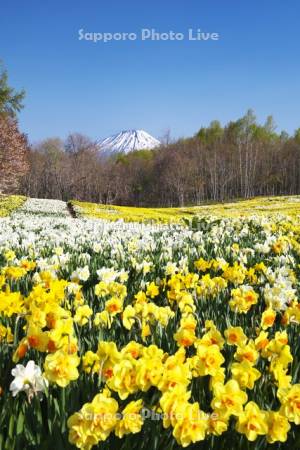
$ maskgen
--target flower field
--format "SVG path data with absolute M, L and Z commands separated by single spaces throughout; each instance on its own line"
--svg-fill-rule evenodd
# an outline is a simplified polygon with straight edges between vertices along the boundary
M 209 217 L 213 216 L 218 217 L 248 217 L 254 215 L 269 215 L 279 214 L 288 215 L 289 217 L 300 214 L 300 196 L 284 196 L 279 197 L 260 197 L 247 200 L 241 200 L 229 203 L 210 204 L 199 206 L 171 208 L 142 208 L 100 204 L 76 201 L 69 201 L 70 204 L 79 217 L 97 218 L 112 221 L 122 220 L 126 222 L 146 222 L 177 223 L 183 220 L 191 220 L 194 216 Z
M 71 202 L 78 218 L 72 218 L 64 202 L 29 199 L 20 203 L 11 216 L 0 220 L 0 449 L 32 449 L 177 450 L 181 449 L 232 450 L 300 449 L 300 305 L 298 301 L 300 269 L 300 225 L 299 196 L 247 201 L 235 204 L 168 210 L 132 211 L 133 207 L 121 209 L 122 216 L 108 221 L 106 215 L 118 215 L 119 208 L 113 207 L 118 213 L 107 212 L 107 208 Z M 168 224 L 167 217 L 156 219 L 160 213 L 176 218 Z M 150 225 L 148 218 L 161 223 Z

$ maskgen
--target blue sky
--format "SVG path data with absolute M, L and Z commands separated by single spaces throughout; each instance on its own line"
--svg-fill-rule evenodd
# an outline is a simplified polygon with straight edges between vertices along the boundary
M 53 0 L 49 1 L 33 0 L 12 0 L 2 3 L 0 23 L 0 56 L 9 72 L 11 85 L 26 89 L 26 106 L 20 115 L 20 126 L 32 142 L 51 136 L 65 137 L 69 132 L 77 131 L 95 138 L 105 137 L 121 130 L 135 128 L 144 129 L 159 138 L 169 128 L 173 137 L 193 135 L 202 125 L 208 125 L 211 120 L 218 119 L 223 123 L 236 119 L 245 113 L 248 108 L 253 108 L 261 122 L 272 113 L 279 128 L 292 132 L 300 126 L 300 80 L 299 37 L 300 5 L 298 0 L 254 0 L 250 1 L 232 0 L 147 0 Z M 153 28 L 161 32 L 173 31 L 187 33 L 188 27 L 221 34 L 219 41 L 199 42 L 185 41 L 133 41 L 102 43 L 79 41 L 77 30 L 81 29 L 94 32 L 134 32 L 139 34 L 142 28 Z

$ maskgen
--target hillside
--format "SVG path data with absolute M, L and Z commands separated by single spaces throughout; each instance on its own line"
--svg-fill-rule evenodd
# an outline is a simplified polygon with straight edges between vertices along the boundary
M 243 200 L 225 203 L 216 203 L 192 207 L 174 208 L 144 208 L 108 205 L 75 201 L 71 202 L 78 216 L 97 218 L 113 221 L 119 220 L 140 222 L 147 221 L 177 222 L 183 219 L 188 219 L 194 216 L 238 217 L 256 215 L 262 215 L 283 214 L 292 216 L 300 213 L 300 196 L 286 196 L 284 197 L 259 197 L 248 200 Z

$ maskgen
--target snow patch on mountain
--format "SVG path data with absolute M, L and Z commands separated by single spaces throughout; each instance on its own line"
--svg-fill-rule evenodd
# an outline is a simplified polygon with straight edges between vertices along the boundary
M 99 143 L 100 154 L 108 156 L 113 155 L 118 153 L 122 153 L 126 154 L 130 152 L 135 150 L 152 149 L 157 147 L 161 144 L 160 141 L 155 138 L 143 130 L 127 130 L 106 138 Z

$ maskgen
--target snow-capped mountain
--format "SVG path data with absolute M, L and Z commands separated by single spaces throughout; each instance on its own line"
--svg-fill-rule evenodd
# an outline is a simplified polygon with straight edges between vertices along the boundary
M 110 137 L 106 138 L 99 142 L 100 154 L 108 156 L 119 153 L 128 153 L 135 150 L 152 149 L 160 145 L 160 141 L 155 138 L 146 132 L 142 130 L 127 130 L 119 133 Z

